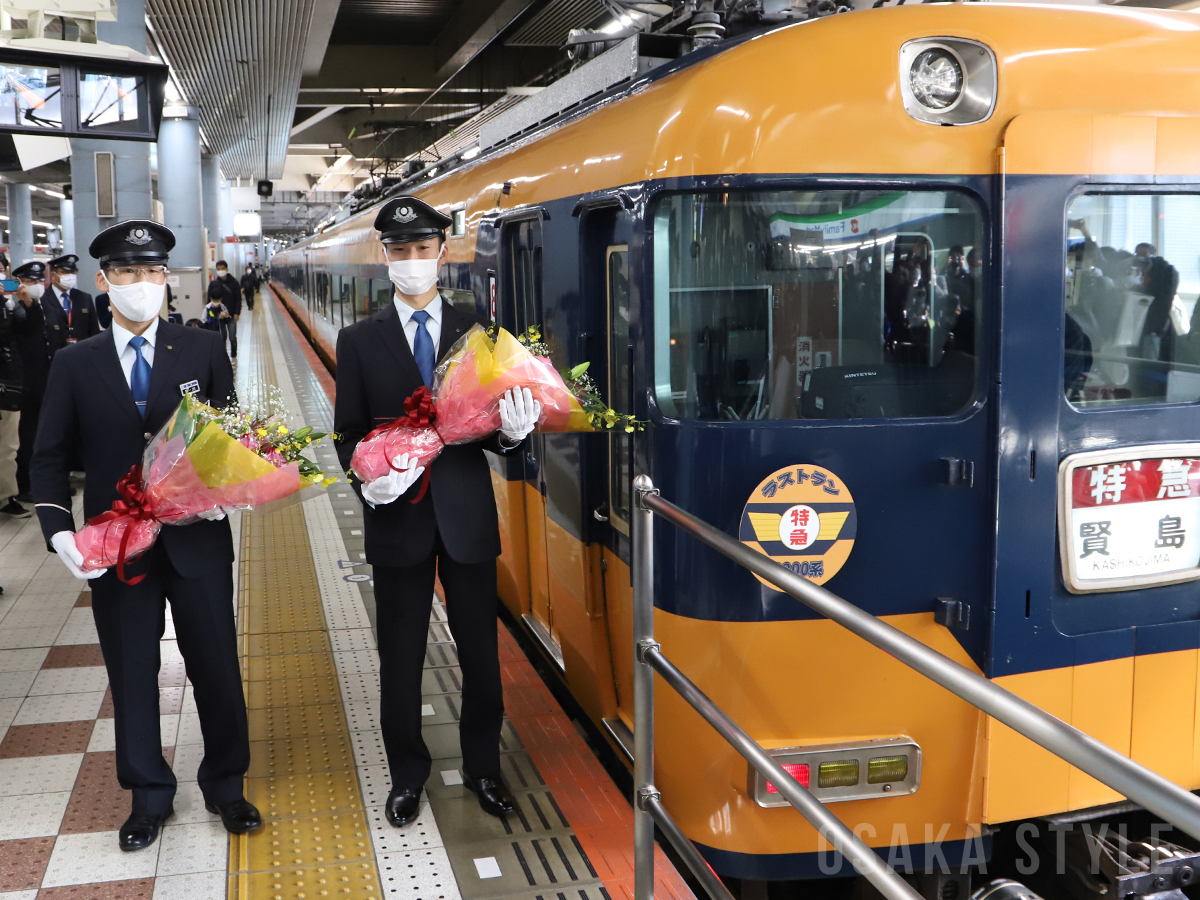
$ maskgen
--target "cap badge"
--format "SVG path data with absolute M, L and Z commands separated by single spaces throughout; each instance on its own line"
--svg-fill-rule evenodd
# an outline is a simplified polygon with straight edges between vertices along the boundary
M 149 243 L 152 239 L 148 229 L 142 227 L 138 227 L 131 230 L 126 239 L 127 242 L 139 246 Z
M 417 214 L 411 207 L 406 206 L 398 208 L 393 216 L 393 219 L 403 224 L 407 224 L 417 218 Z

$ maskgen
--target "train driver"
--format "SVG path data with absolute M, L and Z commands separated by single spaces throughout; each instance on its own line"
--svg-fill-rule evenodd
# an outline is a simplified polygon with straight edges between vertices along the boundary
M 516 449 L 536 425 L 542 409 L 527 389 L 511 391 L 500 402 L 501 432 L 482 442 L 448 447 L 430 466 L 428 476 L 404 455 L 392 460 L 397 470 L 368 484 L 353 483 L 364 505 L 366 561 L 373 566 L 381 689 L 381 726 L 393 784 L 385 807 L 388 821 L 398 828 L 418 815 L 421 790 L 431 771 L 431 756 L 422 737 L 421 680 L 436 572 L 444 589 L 449 625 L 457 644 L 463 679 L 460 729 L 464 784 L 476 793 L 483 811 L 501 817 L 515 809 L 513 797 L 501 779 L 499 748 L 503 703 L 497 645 L 497 556 L 501 553 L 496 506 L 484 448 L 503 454 Z M 404 415 L 404 401 L 422 386 L 431 387 L 435 364 L 474 323 L 474 317 L 456 308 L 438 292 L 437 279 L 450 219 L 415 197 L 401 196 L 383 205 L 375 219 L 394 292 L 393 304 L 341 331 L 337 346 L 335 430 L 340 461 L 347 470 L 356 444 L 374 427 Z
M 160 640 L 165 628 L 164 602 L 169 600 L 188 677 L 192 681 L 205 749 L 197 777 L 208 810 L 221 818 L 228 832 L 241 834 L 261 827 L 261 813 L 243 797 L 243 778 L 249 766 L 250 751 L 232 602 L 234 557 L 230 526 L 222 513 L 201 516 L 209 521 L 164 528 L 151 550 L 125 571 L 82 570 L 83 558 L 75 543 L 69 474 L 72 460 L 80 456 L 87 476 L 83 507 L 87 519 L 107 511 L 118 497 L 118 484 L 142 458 L 147 442 L 177 410 L 182 395 L 191 393 L 219 407 L 235 398 L 231 366 L 217 335 L 162 321 L 169 252 L 176 242 L 171 230 L 150 220 L 129 220 L 100 231 L 88 249 L 99 262 L 96 285 L 110 294 L 112 328 L 58 351 L 51 365 L 31 467 L 33 497 L 46 541 L 74 577 L 92 580 L 92 609 L 111 689 L 115 715 L 117 776 L 121 786 L 132 793 L 132 813 L 117 834 L 121 850 L 138 851 L 155 843 L 164 822 L 172 816 L 177 780 L 163 755 L 159 731 Z

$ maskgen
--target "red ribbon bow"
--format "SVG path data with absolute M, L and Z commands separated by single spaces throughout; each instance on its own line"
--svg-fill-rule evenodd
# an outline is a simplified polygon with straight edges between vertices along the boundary
M 113 502 L 112 509 L 88 520 L 87 525 L 98 525 L 114 522 L 121 518 L 129 519 L 122 536 L 118 554 L 117 571 L 119 580 L 128 585 L 136 585 L 145 578 L 145 573 L 130 580 L 125 577 L 125 567 L 128 541 L 131 535 L 133 522 L 156 518 L 148 505 L 148 497 L 143 487 L 142 468 L 140 464 L 134 464 L 129 473 L 118 481 L 116 488 L 122 499 Z
M 404 408 L 410 422 L 417 427 L 426 427 L 434 425 L 436 414 L 433 396 L 428 387 L 422 385 L 408 398 L 404 402 Z
M 412 395 L 404 401 L 405 416 L 400 417 L 394 424 L 403 423 L 415 428 L 433 427 L 436 419 L 435 401 L 431 392 L 427 386 L 422 385 L 414 391 Z M 417 496 L 409 501 L 412 505 L 418 503 L 424 498 L 428 486 L 430 474 L 428 467 L 423 474 L 420 488 Z M 401 471 L 391 459 L 387 459 L 388 466 L 394 471 Z

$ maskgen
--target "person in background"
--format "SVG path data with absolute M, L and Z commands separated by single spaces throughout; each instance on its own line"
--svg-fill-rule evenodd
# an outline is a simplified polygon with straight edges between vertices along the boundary
M 246 308 L 251 311 L 253 310 L 255 294 L 259 286 L 259 281 L 251 265 L 248 263 L 245 269 L 245 273 L 242 277 L 240 282 L 245 301 Z
M 223 302 L 232 319 L 232 323 L 229 328 L 230 357 L 236 362 L 237 354 L 237 323 L 240 317 L 241 307 L 241 289 L 240 284 L 235 277 L 230 274 L 226 260 L 218 260 L 216 264 L 216 275 L 214 282 L 220 284 L 224 292 Z
M 22 364 L 23 378 L 16 475 L 18 490 L 16 500 L 23 503 L 33 503 L 30 491 L 30 465 L 50 362 L 51 351 L 47 340 L 42 300 L 44 291 L 45 264 L 39 261 L 30 261 L 16 267 L 12 274 L 18 285 L 13 312 L 13 333 Z
M 16 477 L 16 459 L 19 443 L 20 391 L 22 378 L 20 358 L 13 329 L 17 299 L 9 297 L 0 302 L 0 513 L 14 518 L 25 518 L 32 514 L 14 498 L 18 492 Z
M 102 330 L 111 327 L 112 318 L 109 294 L 106 292 L 100 292 L 94 299 L 94 305 L 96 312 L 96 316 Z
M 91 295 L 76 288 L 78 255 L 68 254 L 51 260 L 48 266 L 52 281 L 50 288 L 44 292 L 41 301 L 45 321 L 46 335 L 51 357 L 65 346 L 99 333 L 101 329 Z
M 233 329 L 231 316 L 223 300 L 226 292 L 218 282 L 212 281 L 207 289 L 208 301 L 202 312 L 200 327 L 220 333 L 223 347 L 227 338 L 232 336 Z
M 130 565 L 124 581 L 115 570 L 83 570 L 84 559 L 76 545 L 69 482 L 70 459 L 81 454 L 88 477 L 83 501 L 87 519 L 108 511 L 119 497 L 118 484 L 142 458 L 148 439 L 174 415 L 184 391 L 218 407 L 235 400 L 232 368 L 216 336 L 162 321 L 168 254 L 176 242 L 170 229 L 149 220 L 131 220 L 101 230 L 88 249 L 99 262 L 96 285 L 110 293 L 114 323 L 107 332 L 63 349 L 53 360 L 46 388 L 46 401 L 31 468 L 35 506 L 47 544 L 73 576 L 92 583 L 92 612 L 109 678 L 115 718 L 117 776 L 121 787 L 132 792 L 132 812 L 117 833 L 120 850 L 135 851 L 154 845 L 164 822 L 172 815 L 178 781 L 162 753 L 159 724 L 159 644 L 165 628 L 165 603 L 169 601 L 188 675 L 192 683 L 205 749 L 197 777 L 207 811 L 219 816 L 228 832 L 240 834 L 262 827 L 261 813 L 243 797 L 243 780 L 251 758 L 233 612 L 233 535 L 222 511 L 202 515 L 199 522 L 165 528 L 150 551 Z
M 184 323 L 186 327 L 193 328 L 202 328 L 203 324 L 202 320 L 198 318 L 189 319 Z

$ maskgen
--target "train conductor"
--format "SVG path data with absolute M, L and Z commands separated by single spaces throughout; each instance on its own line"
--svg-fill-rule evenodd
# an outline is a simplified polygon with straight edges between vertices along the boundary
M 141 458 L 147 442 L 174 413 L 184 392 L 221 407 L 235 396 L 231 366 L 218 334 L 161 321 L 172 231 L 152 221 L 132 220 L 105 229 L 92 242 L 88 251 L 99 261 L 96 286 L 110 294 L 112 328 L 59 350 L 51 365 L 31 469 L 33 496 L 45 537 L 73 576 L 92 579 L 92 608 L 114 702 L 117 776 L 122 787 L 132 792 L 132 813 L 119 832 L 119 848 L 132 851 L 151 846 L 172 812 L 177 780 L 162 754 L 159 726 L 159 643 L 164 631 L 164 601 L 170 601 L 178 642 L 193 688 L 206 750 L 197 777 L 208 808 L 234 834 L 260 827 L 260 813 L 243 798 L 242 782 L 249 763 L 247 719 L 238 661 L 232 601 L 233 548 L 230 528 L 222 512 L 191 525 L 165 527 L 150 552 L 126 568 L 124 583 L 112 569 L 85 573 L 75 542 L 68 471 L 71 459 L 80 455 L 87 474 L 83 512 L 88 519 L 108 510 L 118 497 L 116 485 Z
M 92 296 L 76 286 L 78 271 L 78 256 L 69 253 L 51 260 L 47 266 L 51 275 L 51 285 L 43 294 L 41 300 L 45 322 L 46 335 L 52 356 L 65 346 L 98 334 L 102 328 L 96 312 Z
M 464 784 L 477 794 L 482 810 L 500 817 L 514 810 L 514 798 L 501 779 L 499 742 L 504 710 L 497 647 L 497 557 L 501 552 L 496 505 L 484 448 L 503 454 L 515 449 L 533 429 L 542 409 L 526 389 L 517 389 L 500 401 L 501 432 L 482 442 L 447 447 L 430 466 L 429 477 L 403 454 L 392 461 L 397 470 L 368 484 L 353 483 L 364 504 L 366 560 L 373 568 L 381 691 L 381 727 L 393 784 L 385 808 L 387 820 L 398 828 L 418 816 L 421 790 L 431 771 L 431 758 L 421 733 L 421 680 L 436 573 L 443 586 L 450 629 L 456 641 L 463 677 L 460 726 Z M 335 424 L 340 461 L 347 470 L 356 444 L 373 428 L 405 414 L 403 404 L 420 386 L 431 386 L 435 364 L 474 323 L 475 317 L 454 307 L 437 289 L 438 272 L 451 219 L 416 198 L 403 196 L 384 204 L 375 220 L 394 293 L 393 304 L 339 332 Z

